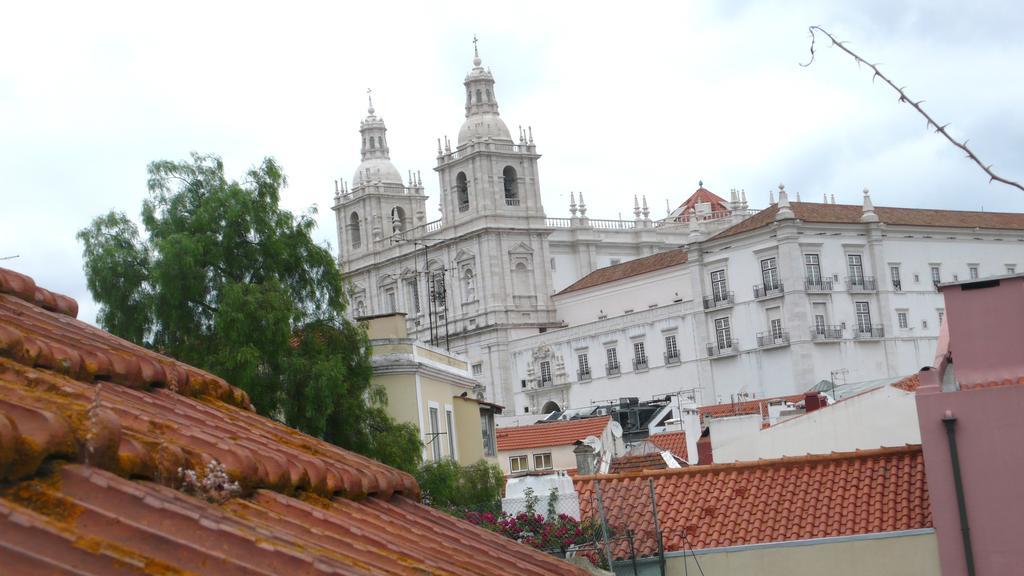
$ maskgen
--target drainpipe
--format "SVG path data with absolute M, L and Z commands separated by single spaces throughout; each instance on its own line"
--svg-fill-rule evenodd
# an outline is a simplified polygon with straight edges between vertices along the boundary
M 975 576 L 975 570 L 965 500 L 960 470 L 955 431 L 956 417 L 947 409 L 942 419 L 947 433 L 952 469 L 958 506 L 959 519 L 962 531 L 962 536 L 965 559 L 968 576 Z

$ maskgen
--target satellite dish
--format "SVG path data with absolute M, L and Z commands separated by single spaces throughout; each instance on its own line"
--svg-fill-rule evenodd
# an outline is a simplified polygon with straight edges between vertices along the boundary
M 621 438 L 623 434 L 623 429 L 620 423 L 616 421 L 612 421 L 610 425 L 610 430 L 612 434 L 613 438 Z
M 583 441 L 584 444 L 592 448 L 595 453 L 600 453 L 602 446 L 600 439 L 595 436 L 591 435 L 586 437 Z

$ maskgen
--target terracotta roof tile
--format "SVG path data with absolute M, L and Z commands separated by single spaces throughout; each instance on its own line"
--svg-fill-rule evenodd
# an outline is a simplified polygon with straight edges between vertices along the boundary
M 1024 214 L 1016 213 L 981 212 L 889 207 L 876 207 L 875 211 L 882 223 L 897 226 L 946 227 L 955 228 L 974 228 L 1008 230 L 1024 230 Z M 862 213 L 862 205 L 847 205 L 800 202 L 791 202 L 791 207 L 796 218 L 805 222 L 820 223 L 859 224 Z M 757 229 L 773 223 L 778 209 L 777 203 L 769 207 L 716 235 L 712 239 L 724 238 Z
M 782 396 L 770 398 L 738 402 L 703 406 L 698 409 L 702 419 L 706 416 L 717 417 L 756 414 L 760 413 L 763 418 L 769 417 L 768 405 L 778 402 L 783 402 L 794 403 L 804 400 L 804 394 L 796 394 L 794 395 Z
M 727 212 L 729 210 L 724 199 L 701 186 L 685 201 L 675 211 L 678 215 L 675 221 L 685 221 L 688 217 L 688 213 L 692 209 L 699 203 L 707 203 L 711 205 L 711 212 Z
M 655 452 L 645 454 L 621 456 L 613 458 L 609 467 L 609 474 L 616 474 L 628 472 L 637 472 L 645 470 L 659 470 L 669 468 L 661 454 L 662 453 Z
M 517 427 L 501 427 L 496 430 L 498 451 L 504 451 L 541 447 L 558 446 L 572 444 L 589 436 L 601 437 L 610 420 L 610 416 L 597 417 L 572 420 L 564 420 Z
M 417 503 L 419 488 L 410 475 L 304 434 L 253 413 L 244 394 L 217 377 L 139 347 L 74 319 L 68 298 L 35 288 L 25 277 L 0 268 L 0 484 L 0 539 L 4 541 L 5 572 L 126 574 L 157 573 L 238 574 L 410 574 L 583 573 L 565 563 Z M 178 484 L 178 469 L 203 470 L 215 458 L 241 486 L 242 494 L 219 505 L 168 487 Z
M 649 436 L 648 441 L 662 449 L 670 451 L 675 456 L 684 460 L 688 460 L 687 450 L 686 435 L 684 431 L 678 431 L 674 432 L 667 432 Z
M 616 530 L 634 529 L 638 557 L 656 555 L 648 480 L 653 478 L 660 524 L 666 551 L 683 550 L 683 532 L 693 549 L 702 549 L 933 527 L 926 483 L 924 461 L 920 445 L 820 456 L 809 456 L 745 463 L 698 466 L 677 469 L 574 478 L 583 517 L 595 517 L 594 483 L 601 480 L 602 497 L 608 523 Z M 619 544 L 615 551 L 616 558 L 627 558 L 626 543 Z
M 684 248 L 677 248 L 595 270 L 557 293 L 563 294 L 592 287 L 659 270 L 687 263 L 687 254 Z

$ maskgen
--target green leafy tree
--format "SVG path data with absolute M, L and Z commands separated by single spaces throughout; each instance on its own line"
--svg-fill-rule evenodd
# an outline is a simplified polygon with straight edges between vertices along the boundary
M 461 466 L 453 459 L 443 459 L 439 461 L 424 464 L 416 474 L 425 503 L 459 516 L 464 516 L 468 511 L 497 513 L 501 508 L 501 496 L 504 485 L 504 475 L 500 468 L 483 460 L 468 466 Z
M 243 182 L 226 179 L 219 157 L 194 155 L 189 162 L 158 161 L 149 165 L 148 196 L 141 209 L 145 236 L 124 213 L 114 212 L 98 217 L 77 235 L 82 243 L 88 287 L 99 307 L 98 322 L 113 333 L 219 375 L 248 392 L 257 411 L 318 437 L 413 472 L 419 465 L 421 450 L 415 426 L 398 424 L 385 413 L 386 393 L 372 383 L 368 341 L 364 329 L 347 320 L 342 277 L 329 251 L 312 240 L 315 210 L 296 215 L 279 207 L 280 193 L 287 181 L 277 162 L 269 158 L 247 172 Z

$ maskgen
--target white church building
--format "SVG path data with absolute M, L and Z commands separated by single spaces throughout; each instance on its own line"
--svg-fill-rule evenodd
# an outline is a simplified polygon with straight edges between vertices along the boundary
M 405 180 L 391 160 L 384 122 L 371 106 L 360 126 L 363 157 L 350 184 L 337 183 L 334 201 L 339 247 L 338 263 L 350 285 L 350 312 L 355 316 L 405 311 L 410 336 L 467 356 L 486 399 L 502 405 L 529 424 L 533 415 L 623 397 L 648 398 L 687 389 L 702 404 L 799 392 L 826 378 L 854 381 L 908 374 L 930 363 L 943 313 L 935 282 L 1010 273 L 1024 263 L 1024 215 L 873 207 L 866 191 L 863 205 L 791 202 L 781 185 L 778 202 L 759 212 L 748 208 L 744 192 L 732 191 L 729 202 L 701 187 L 665 219 L 652 219 L 645 198 L 635 198 L 632 220 L 590 219 L 583 197 L 572 196 L 569 218 L 548 218 L 541 203 L 538 149 L 529 128 L 514 138 L 499 114 L 493 76 L 477 55 L 465 80 L 465 117 L 456 143 L 438 142 L 435 169 L 439 177 L 441 219 L 426 222 L 426 197 L 419 174 L 409 172 Z

